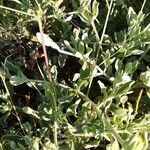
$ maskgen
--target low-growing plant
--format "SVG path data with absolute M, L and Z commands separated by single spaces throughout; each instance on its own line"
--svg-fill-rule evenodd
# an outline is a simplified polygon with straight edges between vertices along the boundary
M 117 150 L 115 149 L 134 150 L 145 150 L 149 148 L 150 114 L 149 116 L 150 82 L 149 55 L 150 43 L 150 25 L 147 20 L 149 17 L 148 11 L 149 1 L 144 0 L 140 5 L 140 9 L 136 7 L 135 2 L 122 0 L 117 1 L 111 0 L 102 1 L 94 0 L 50 0 L 37 0 L 33 1 L 27 0 L 12 0 L 8 2 L 1 1 L 0 9 L 2 10 L 0 25 L 0 59 L 1 63 L 0 70 L 0 117 L 1 133 L 0 148 L 4 150 L 7 149 L 21 150 L 30 149 L 37 150 L 41 149 L 45 150 L 62 149 L 71 150 L 98 149 Z

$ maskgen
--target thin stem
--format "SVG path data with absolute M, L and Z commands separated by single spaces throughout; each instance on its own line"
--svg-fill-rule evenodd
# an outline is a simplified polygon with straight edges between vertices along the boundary
M 46 68 L 48 72 L 48 78 L 50 82 L 52 81 L 51 76 L 49 64 L 47 52 L 45 43 L 44 38 L 43 28 L 42 25 L 42 21 L 39 14 L 37 15 L 37 19 L 39 26 L 39 28 L 41 36 L 42 46 L 44 55 Z
M 94 21 L 92 21 L 91 25 L 92 25 L 94 33 L 95 33 L 96 39 L 98 43 L 99 46 L 97 52 L 96 56 L 96 60 L 94 64 L 94 68 L 95 68 L 97 63 L 101 48 L 102 48 L 102 44 L 106 30 L 108 22 L 108 21 L 110 14 L 113 3 L 113 0 L 111 0 L 110 5 L 109 5 L 107 14 L 103 30 L 101 37 L 101 40 L 100 38 L 95 25 Z M 92 77 L 91 75 L 89 86 L 87 92 L 87 96 L 89 94 L 90 90 L 93 80 L 94 77 L 92 73 Z
M 42 23 L 41 20 L 38 20 L 39 26 L 41 37 L 43 50 L 45 58 L 45 62 L 47 67 L 49 66 L 48 57 L 45 43 L 44 39 L 44 35 L 42 27 Z
M 53 103 L 54 107 L 54 142 L 57 149 L 58 149 L 58 145 L 57 134 L 57 127 L 58 129 L 57 118 L 58 117 L 57 114 L 58 114 L 57 111 L 57 105 L 55 97 L 53 97 L 53 101 L 54 105 Z
M 144 8 L 146 1 L 147 0 L 143 0 L 145 1 L 143 3 L 140 11 L 142 12 Z
M 48 72 L 48 78 L 51 83 L 47 83 L 50 85 L 48 86 L 54 87 L 51 77 L 50 69 L 49 65 L 47 52 L 45 42 L 43 29 L 42 24 L 42 17 L 44 16 L 41 16 L 42 11 L 40 6 L 37 1 L 37 5 L 39 6 L 39 11 L 37 15 L 37 19 L 39 26 L 40 33 L 41 35 L 41 39 L 43 50 L 44 55 L 45 59 L 46 68 Z M 50 95 L 52 95 L 54 110 L 54 142 L 57 149 L 58 149 L 57 133 L 57 125 L 58 127 L 57 122 L 57 105 L 55 95 L 57 95 L 53 93 Z M 46 82 L 45 79 L 44 82 Z M 50 90 L 49 92 L 51 92 Z
M 144 89 L 141 89 L 139 94 L 138 97 L 136 104 L 136 106 L 134 116 L 136 115 L 138 110 L 139 104 L 140 101 L 142 96 L 143 90 Z
M 109 8 L 109 4 L 108 0 L 105 0 L 108 8 Z
M 58 120 L 57 122 L 58 115 L 58 111 L 57 107 L 56 94 L 57 96 L 56 92 L 56 89 L 55 89 L 54 90 L 54 94 L 55 92 L 54 96 L 52 93 L 53 97 L 53 101 L 54 105 L 53 103 L 54 107 L 54 142 L 56 146 L 57 150 L 58 149 L 58 145 L 57 134 L 58 122 L 57 124 Z M 54 86 L 56 85 L 52 85 L 54 88 L 56 87 Z M 51 84 L 52 84 L 52 83 L 51 82 Z M 54 84 L 55 84 L 55 83 L 54 82 Z
M 114 128 L 113 130 L 113 128 L 109 121 L 105 118 L 103 118 L 104 121 L 106 125 L 106 127 L 114 136 L 118 141 L 123 148 L 124 142 L 120 136 L 115 130 Z
M 108 22 L 108 21 L 110 14 L 113 3 L 114 0 L 111 0 L 108 10 L 108 11 L 105 22 L 103 30 L 101 37 L 100 42 L 97 43 L 99 43 L 99 47 L 101 47 L 104 37 L 106 30 Z M 96 57 L 96 62 L 98 59 L 98 55 L 99 57 L 100 50 L 99 50 Z M 98 33 L 96 33 L 97 31 L 98 30 L 94 30 L 96 35 L 98 35 Z M 99 35 L 97 38 L 98 42 L 99 40 Z
M 58 120 L 57 122 L 58 114 L 57 105 L 56 98 L 57 93 L 56 95 L 55 85 L 54 84 L 56 83 L 51 83 L 53 82 L 49 83 L 49 86 L 52 86 L 48 88 L 51 88 L 49 89 L 53 88 L 52 91 L 51 95 L 52 95 L 53 104 L 54 110 L 53 108 L 54 112 L 54 136 L 53 134 L 54 138 L 54 142 L 57 149 L 58 149 L 58 145 L 57 134 L 58 122 L 57 124 Z
M 18 10 L 8 7 L 7 7 L 0 5 L 0 8 L 11 11 L 25 15 L 32 16 L 30 17 L 35 17 L 35 15 L 29 14 L 29 13 Z

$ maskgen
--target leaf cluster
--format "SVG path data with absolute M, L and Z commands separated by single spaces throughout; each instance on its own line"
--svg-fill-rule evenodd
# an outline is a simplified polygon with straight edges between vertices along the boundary
M 150 116 L 149 114 L 150 98 L 150 68 L 149 64 L 150 34 L 149 14 L 150 2 L 145 0 L 139 3 L 141 7 L 137 7 L 136 2 L 123 0 L 116 1 L 110 0 L 103 1 L 95 0 L 38 0 L 33 1 L 27 0 L 11 0 L 8 2 L 2 1 L 0 7 L 0 11 L 2 11 L 0 25 L 0 125 L 1 129 L 0 136 L 0 148 L 4 150 L 10 149 L 19 150 L 32 149 L 53 150 L 57 149 L 76 150 L 90 149 L 127 150 L 145 150 L 149 148 Z

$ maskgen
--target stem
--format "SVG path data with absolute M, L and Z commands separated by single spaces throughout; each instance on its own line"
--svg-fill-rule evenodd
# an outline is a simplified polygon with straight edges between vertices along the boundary
M 54 108 L 54 142 L 57 149 L 58 149 L 58 145 L 57 134 L 57 130 L 58 126 L 57 121 L 57 107 L 56 100 L 57 99 L 53 98 Z
M 55 87 L 54 83 L 50 82 L 52 83 L 48 83 L 52 85 L 48 85 L 51 86 L 50 89 L 53 88 L 52 91 L 51 95 L 52 95 L 53 104 L 54 108 L 53 111 L 54 109 L 54 142 L 57 149 L 58 149 L 58 145 L 57 134 L 57 130 L 58 126 L 57 121 L 58 115 L 57 110 L 58 112 L 57 108 L 56 95 Z
M 97 63 L 100 52 L 100 49 L 103 47 L 101 46 L 103 41 L 107 26 L 109 17 L 110 15 L 111 9 L 113 4 L 113 0 L 111 0 L 110 5 L 109 5 L 107 14 L 104 26 L 103 31 L 101 36 L 101 40 L 100 38 L 95 25 L 94 21 L 92 21 L 91 25 L 92 25 L 96 38 L 97 41 L 99 46 L 97 52 L 96 56 L 96 60 L 94 64 L 94 68 L 95 68 Z M 93 80 L 94 76 L 93 78 L 93 73 L 90 79 L 89 88 L 88 86 L 87 96 L 89 94 L 90 90 Z
M 44 55 L 45 59 L 46 68 L 48 72 L 48 78 L 50 82 L 52 81 L 51 76 L 50 69 L 49 71 L 50 67 L 49 69 L 48 57 L 45 43 L 44 39 L 44 35 L 42 25 L 42 20 L 41 22 L 39 15 L 38 18 L 38 22 L 41 35 L 42 44 L 43 50 Z M 57 107 L 55 98 L 53 96 L 54 110 L 54 142 L 57 149 L 58 149 L 57 133 Z
M 25 15 L 32 16 L 30 17 L 35 17 L 35 16 L 26 12 L 21 11 L 8 7 L 7 7 L 0 5 L 0 8 L 11 11 Z
M 109 17 L 110 16 L 110 12 L 113 4 L 113 0 L 111 0 L 111 2 L 109 6 L 106 18 L 103 30 L 101 37 L 101 38 L 100 40 L 99 35 L 96 28 L 94 21 L 92 22 L 92 26 L 96 36 L 97 41 L 99 45 L 99 46 L 96 57 L 96 62 L 97 62 L 99 55 L 101 46 L 103 41 L 107 26 Z
M 144 0 L 143 4 L 140 11 L 142 12 L 144 8 L 146 1 L 147 0 Z
M 51 76 L 50 69 L 49 65 L 47 52 L 45 43 L 44 39 L 44 35 L 43 31 L 42 22 L 39 14 L 37 15 L 37 19 L 39 26 L 39 28 L 41 36 L 42 46 L 45 59 L 45 62 L 46 68 L 48 72 L 48 78 L 50 82 L 52 81 Z
M 137 113 L 138 109 L 140 100 L 141 100 L 142 94 L 143 93 L 143 89 L 141 89 L 139 94 L 138 97 L 135 110 L 134 117 Z
M 109 8 L 109 4 L 108 0 L 106 0 L 107 7 Z
M 37 19 L 39 26 L 40 33 L 41 35 L 41 39 L 43 50 L 44 55 L 45 59 L 45 62 L 46 68 L 48 72 L 48 78 L 51 83 L 49 83 L 49 86 L 52 86 L 48 88 L 51 89 L 51 87 L 55 87 L 55 84 L 54 86 L 51 78 L 51 74 L 49 65 L 47 52 L 45 42 L 42 24 L 42 14 L 41 16 L 42 11 L 40 6 L 37 1 L 37 5 L 39 6 L 39 11 L 37 15 Z M 57 105 L 55 95 L 57 94 L 53 94 L 56 93 L 52 90 L 53 93 L 51 93 L 50 89 L 49 91 L 52 96 L 53 103 L 54 109 L 53 108 L 54 112 L 54 143 L 57 149 L 58 149 L 57 133 Z M 45 80 L 44 82 L 46 82 Z
M 124 142 L 120 136 L 113 128 L 109 121 L 105 118 L 103 118 L 104 121 L 106 125 L 106 127 L 114 136 L 118 141 L 123 148 Z

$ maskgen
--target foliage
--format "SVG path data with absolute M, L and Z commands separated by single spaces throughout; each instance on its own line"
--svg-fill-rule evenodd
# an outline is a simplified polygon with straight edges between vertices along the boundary
M 150 5 L 149 1 L 139 1 L 140 8 L 135 5 L 136 2 L 129 0 L 128 1 L 122 0 L 117 1 L 109 0 L 103 1 L 93 0 L 70 0 L 37 0 L 33 1 L 27 0 L 10 0 L 9 2 L 1 1 L 0 8 L 2 12 L 0 15 L 1 19 L 0 24 L 0 59 L 1 63 L 0 68 L 0 124 L 1 128 L 0 137 L 0 148 L 4 150 L 10 149 L 19 150 L 29 149 L 37 150 L 41 149 L 45 150 L 64 149 L 68 150 L 99 149 L 117 150 L 121 149 L 126 150 L 145 150 L 149 148 L 150 117 L 149 113 L 150 99 L 150 75 L 149 62 L 150 36 L 149 11 Z

